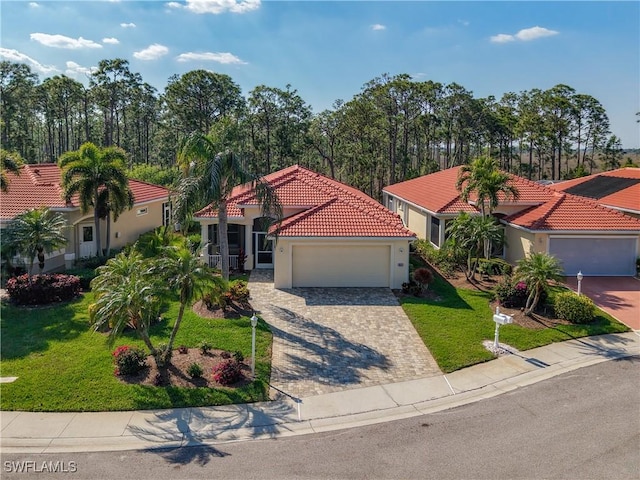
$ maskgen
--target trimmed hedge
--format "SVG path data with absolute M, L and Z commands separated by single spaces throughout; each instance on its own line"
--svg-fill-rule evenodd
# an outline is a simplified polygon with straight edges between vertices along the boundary
M 554 305 L 555 313 L 558 318 L 564 319 L 574 323 L 582 324 L 591 322 L 595 316 L 595 305 L 591 299 L 583 295 L 579 295 L 570 291 L 558 293 L 555 298 Z
M 11 301 L 18 305 L 41 305 L 70 300 L 81 294 L 81 287 L 80 278 L 74 275 L 58 274 L 52 274 L 34 275 L 30 277 L 27 273 L 18 277 L 11 278 L 7 282 L 6 289 Z

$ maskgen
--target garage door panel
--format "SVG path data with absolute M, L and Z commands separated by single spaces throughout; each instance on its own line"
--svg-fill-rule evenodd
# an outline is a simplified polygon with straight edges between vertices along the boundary
M 568 276 L 576 275 L 580 270 L 584 275 L 601 276 L 626 276 L 635 274 L 636 238 L 601 238 L 593 237 L 571 238 L 558 238 L 550 237 L 549 253 L 559 259 L 564 270 L 564 274 Z
M 297 245 L 293 247 L 292 260 L 292 286 L 297 287 L 388 287 L 390 270 L 390 246 L 313 246 Z

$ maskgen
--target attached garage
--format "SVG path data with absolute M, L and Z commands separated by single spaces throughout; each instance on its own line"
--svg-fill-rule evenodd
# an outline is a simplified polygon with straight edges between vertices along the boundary
M 330 245 L 317 245 L 292 245 L 291 261 L 292 281 L 292 287 L 390 287 L 391 269 L 391 245 L 356 245 L 352 244 Z
M 559 259 L 562 263 L 565 275 L 570 276 L 576 275 L 579 271 L 588 276 L 633 276 L 636 270 L 635 263 L 637 256 L 637 237 L 624 236 L 616 237 L 596 236 L 590 237 L 568 236 L 550 236 L 549 241 L 549 253 Z

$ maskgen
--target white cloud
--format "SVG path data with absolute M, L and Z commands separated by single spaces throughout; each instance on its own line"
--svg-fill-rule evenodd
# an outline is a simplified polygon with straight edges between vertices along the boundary
M 516 41 L 530 41 L 545 37 L 557 35 L 559 32 L 542 27 L 536 26 L 529 28 L 520 30 L 515 35 L 509 34 L 500 34 L 490 37 L 490 41 L 494 43 L 504 43 Z
M 166 4 L 170 8 L 184 8 L 196 14 L 219 14 L 227 12 L 236 13 L 244 13 L 258 9 L 261 4 L 261 0 L 186 0 L 186 4 L 175 2 L 170 2 Z
M 45 46 L 56 48 L 71 49 L 78 50 L 76 49 L 93 48 L 91 49 L 99 48 L 103 46 L 91 40 L 88 40 L 81 37 L 76 39 L 61 35 L 53 35 L 42 33 L 31 33 L 30 38 Z
M 515 37 L 522 41 L 529 41 L 545 37 L 557 35 L 559 32 L 552 30 L 547 29 L 543 27 L 536 26 L 534 27 L 520 30 Z
M 386 30 L 386 26 L 381 24 L 373 24 L 372 26 L 371 24 L 371 29 L 375 31 L 377 31 Z
M 123 28 L 136 28 L 136 24 L 134 23 L 122 23 L 119 25 Z
M 104 38 L 102 39 L 102 43 L 107 44 L 118 44 L 120 43 L 118 39 L 116 38 L 110 37 L 112 38 Z
M 38 3 L 34 2 L 30 2 L 29 5 L 30 8 L 38 8 L 41 6 Z
M 153 44 L 148 47 L 140 51 L 132 53 L 136 59 L 148 61 L 157 59 L 165 55 L 169 52 L 169 49 L 165 46 L 158 44 Z
M 97 67 L 84 67 L 72 61 L 67 61 L 66 66 L 65 75 L 72 77 L 76 77 L 80 75 L 87 76 L 91 75 L 93 72 L 97 71 Z
M 21 53 L 16 50 L 12 49 L 8 49 L 0 47 L 0 57 L 13 62 L 20 63 L 24 63 L 28 64 L 33 67 L 33 69 L 38 71 L 44 74 L 47 74 L 58 71 L 56 67 L 52 66 L 42 65 L 37 61 L 26 55 Z
M 209 52 L 201 53 L 189 52 L 181 54 L 177 57 L 177 61 L 181 62 L 194 61 L 210 61 L 225 64 L 247 64 L 236 56 L 227 52 Z

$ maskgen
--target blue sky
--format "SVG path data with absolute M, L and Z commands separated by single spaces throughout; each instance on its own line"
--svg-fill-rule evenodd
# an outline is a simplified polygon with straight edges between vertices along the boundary
M 634 114 L 640 110 L 640 2 L 539 2 L 327 1 L 193 0 L 169 2 L 153 1 L 1 1 L 0 59 L 28 63 L 41 79 L 63 73 L 86 83 L 86 75 L 102 59 L 124 58 L 130 62 L 130 69 L 162 92 L 170 76 L 201 68 L 227 74 L 241 87 L 245 96 L 257 85 L 283 88 L 290 83 L 317 114 L 338 99 L 350 100 L 370 80 L 385 73 L 412 75 L 415 79 L 457 83 L 481 97 L 538 88 L 543 90 L 562 82 L 601 101 L 610 117 L 613 131 L 628 149 L 640 147 L 640 129 Z

